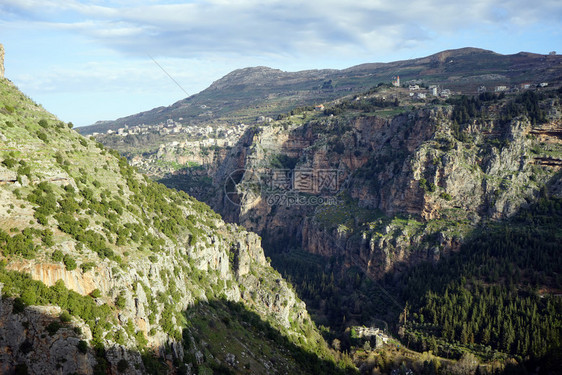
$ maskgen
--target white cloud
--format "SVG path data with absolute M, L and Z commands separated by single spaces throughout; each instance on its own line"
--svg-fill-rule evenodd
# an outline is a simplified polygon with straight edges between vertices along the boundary
M 119 93 L 121 99 L 129 92 L 131 100 L 162 92 L 170 103 L 185 96 L 148 56 L 153 56 L 188 93 L 196 93 L 231 70 L 248 66 L 265 65 L 288 70 L 323 68 L 345 68 L 355 64 L 418 57 L 444 49 L 471 46 L 491 49 L 495 46 L 535 52 L 538 38 L 544 48 L 556 49 L 561 40 L 562 1 L 556 0 L 536 0 L 531 7 L 526 0 L 477 0 L 462 2 L 439 0 L 404 1 L 362 0 L 347 1 L 335 0 L 285 0 L 281 1 L 231 0 L 158 1 L 152 0 L 0 0 L 0 43 L 11 37 L 13 42 L 8 51 L 8 73 L 25 92 L 42 94 L 95 92 L 97 100 L 103 97 L 100 93 Z M 19 49 L 21 56 L 17 64 L 10 66 L 14 51 Z M 60 108 L 65 109 L 66 101 Z
M 121 52 L 139 56 L 149 51 L 166 56 L 192 57 L 204 54 L 227 53 L 243 55 L 260 51 L 298 56 L 321 53 L 328 47 L 342 51 L 357 49 L 368 51 L 380 50 L 381 45 L 387 48 L 402 48 L 431 38 L 441 33 L 449 34 L 478 25 L 496 24 L 500 27 L 520 27 L 536 22 L 559 22 L 562 14 L 562 5 L 557 1 L 540 1 L 529 8 L 524 0 L 505 0 L 501 1 L 479 0 L 461 3 L 439 0 L 425 0 L 413 2 L 400 0 L 390 2 L 359 0 L 353 2 L 329 1 L 298 1 L 294 0 L 262 2 L 255 0 L 236 1 L 212 0 L 188 3 L 144 1 L 99 1 L 87 4 L 74 0 L 57 1 L 33 0 L 5 0 L 0 9 L 8 11 L 14 17 L 41 24 L 52 23 L 53 28 L 70 28 Z

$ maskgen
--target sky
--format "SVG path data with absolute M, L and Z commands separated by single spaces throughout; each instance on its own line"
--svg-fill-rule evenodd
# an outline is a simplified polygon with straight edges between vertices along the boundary
M 218 0 L 168 1 L 146 0 L 0 0 L 0 41 L 5 47 L 5 75 L 27 95 L 64 121 L 80 126 L 90 125 L 99 120 L 111 120 L 161 106 L 166 106 L 203 90 L 212 83 L 235 69 L 253 66 L 266 66 L 287 71 L 315 69 L 342 69 L 368 62 L 387 62 L 427 56 L 443 50 L 467 47 L 483 48 L 503 54 L 514 54 L 522 51 L 544 54 L 554 51 L 562 54 L 562 0 L 535 0 L 530 6 L 527 0 L 411 0 L 296 1 Z

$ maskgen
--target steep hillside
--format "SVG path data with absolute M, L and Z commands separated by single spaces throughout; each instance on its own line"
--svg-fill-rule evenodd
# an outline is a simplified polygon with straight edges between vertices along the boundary
M 382 85 L 354 98 L 327 103 L 324 111 L 302 111 L 266 125 L 250 128 L 240 139 L 237 145 L 223 152 L 209 175 L 214 179 L 204 189 L 186 173 L 162 180 L 175 187 L 204 192 L 204 199 L 227 220 L 238 223 L 262 235 L 265 248 L 275 267 L 294 282 L 318 321 L 333 328 L 336 336 L 349 347 L 353 341 L 343 332 L 355 324 L 387 326 L 417 350 L 431 350 L 458 359 L 466 349 L 475 352 L 485 361 L 504 360 L 510 355 L 542 357 L 548 348 L 558 348 L 561 335 L 559 305 L 556 297 L 547 297 L 560 289 L 559 232 L 560 217 L 555 214 L 562 194 L 561 89 L 529 90 L 508 95 L 487 93 L 472 97 L 458 96 L 445 100 L 411 100 L 407 90 Z M 499 328 L 490 313 L 511 304 L 510 322 Z M 468 299 L 464 307 L 465 328 L 452 308 L 460 298 Z M 497 222 L 514 217 L 514 221 L 499 227 Z M 522 323 L 536 324 L 536 330 L 528 331 Z M 409 305 L 416 315 L 406 320 Z M 533 305 L 538 314 L 532 316 L 526 313 Z M 514 338 L 529 335 L 517 345 Z M 430 323 L 419 316 L 432 314 Z M 492 338 L 487 338 L 487 329 L 495 330 Z M 482 312 L 482 304 L 494 306 Z M 469 310 L 475 319 L 468 323 Z M 512 257 L 504 252 L 513 247 Z M 446 330 L 437 329 L 448 321 Z M 435 267 L 435 277 L 427 277 Z M 533 205 L 540 198 L 540 209 Z M 528 261 L 535 255 L 540 261 Z M 502 277 L 507 271 L 515 275 Z
M 323 112 L 314 111 L 292 116 L 269 125 L 250 128 L 236 146 L 231 148 L 217 167 L 211 169 L 215 191 L 209 203 L 230 221 L 238 222 L 266 237 L 267 246 L 294 244 L 323 255 L 356 254 L 359 262 L 374 268 L 369 272 L 374 276 L 392 269 L 397 261 L 363 258 L 383 251 L 388 241 L 403 230 L 405 234 L 392 241 L 400 260 L 410 255 L 401 252 L 411 247 L 411 238 L 428 239 L 454 221 L 456 228 L 446 236 L 444 232 L 437 246 L 445 252 L 455 249 L 464 232 L 484 220 L 509 217 L 534 199 L 545 184 L 559 193 L 556 174 L 560 167 L 560 91 L 530 91 L 512 96 L 485 94 L 475 98 L 461 97 L 443 102 L 415 103 L 381 99 L 401 95 L 401 90 L 381 86 L 359 99 L 337 102 Z M 329 204 L 293 204 L 279 200 L 309 194 Z M 256 176 L 260 179 L 259 195 L 247 187 Z M 364 252 L 342 250 L 346 243 L 353 248 L 367 246 Z M 333 177 L 332 185 L 321 186 L 323 177 Z M 234 180 L 237 190 L 230 189 L 229 178 Z M 404 217 L 405 221 L 394 221 L 393 217 Z M 418 250 L 428 250 L 429 242 Z M 320 172 L 334 174 L 321 177 Z M 307 186 L 306 176 L 312 179 Z
M 19 92 L 8 80 L 0 79 L 0 284 L 2 295 L 0 310 L 0 373 L 129 373 L 304 373 L 339 372 L 346 366 L 337 363 L 310 319 L 304 304 L 279 274 L 271 268 L 263 253 L 258 236 L 232 224 L 227 224 L 206 205 L 183 193 L 170 190 L 138 174 L 123 157 L 92 140 L 84 138 Z
M 387 63 L 365 64 L 342 70 L 313 70 L 297 72 L 286 72 L 265 67 L 239 69 L 214 82 L 208 89 L 166 107 L 161 107 L 112 121 L 103 121 L 78 130 L 83 134 L 104 133 L 109 129 L 115 130 L 126 125 L 155 124 L 173 120 L 183 124 L 220 123 L 254 122 L 259 115 L 273 118 L 298 106 L 313 105 L 347 95 L 364 91 L 380 82 L 390 82 L 394 76 L 399 76 L 403 84 L 414 83 L 430 85 L 439 85 L 443 88 L 466 93 L 476 93 L 479 87 L 486 86 L 491 91 L 497 86 L 509 87 L 526 83 L 534 86 L 542 82 L 561 83 L 562 55 L 547 56 L 522 52 L 514 55 L 502 55 L 475 47 L 445 51 L 423 58 Z

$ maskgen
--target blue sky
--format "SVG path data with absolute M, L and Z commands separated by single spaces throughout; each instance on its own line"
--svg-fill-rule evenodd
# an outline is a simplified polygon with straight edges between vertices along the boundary
M 316 0 L 301 1 L 211 0 L 173 1 L 139 0 L 0 0 L 0 41 L 6 49 L 6 76 L 28 95 L 62 120 L 71 121 L 77 126 L 89 125 L 99 120 L 110 120 L 156 107 L 169 105 L 187 96 L 155 63 L 153 58 L 191 95 L 201 91 L 213 82 L 235 69 L 251 66 L 267 66 L 288 71 L 331 68 L 341 69 L 368 62 L 385 62 L 426 56 L 447 49 L 466 47 L 478 47 L 505 54 L 523 51 L 545 54 L 555 50 L 562 54 L 562 0 L 538 0 L 529 5 L 527 0 L 476 0 L 468 1 L 432 0 L 408 1 L 356 0 L 352 1 Z

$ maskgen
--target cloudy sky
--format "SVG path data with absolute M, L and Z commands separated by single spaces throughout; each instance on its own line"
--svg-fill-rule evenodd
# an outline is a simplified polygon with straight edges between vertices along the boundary
M 71 121 L 78 126 L 89 125 L 98 120 L 109 120 L 172 103 L 200 91 L 234 69 L 262 65 L 289 71 L 329 68 L 340 69 L 367 62 L 386 62 L 425 56 L 447 49 L 466 47 L 478 47 L 505 54 L 523 51 L 546 54 L 553 50 L 562 53 L 562 0 L 535 0 L 530 7 L 527 0 L 421 0 L 415 1 L 393 0 L 310 0 L 306 1 L 208 0 L 179 1 L 135 0 L 0 0 L 0 41 L 6 49 L 6 76 L 28 95 L 64 121 Z

